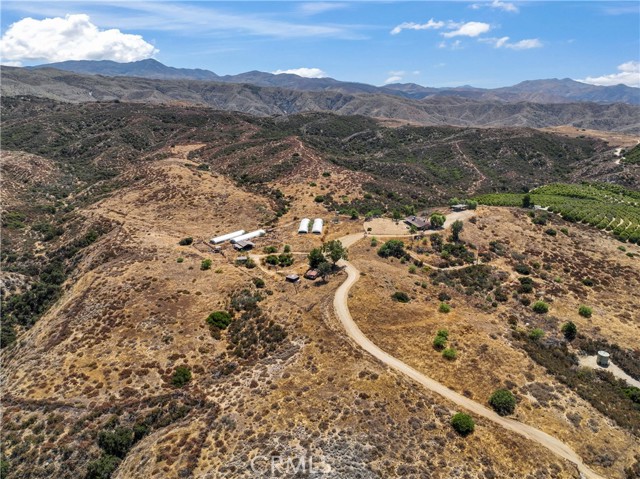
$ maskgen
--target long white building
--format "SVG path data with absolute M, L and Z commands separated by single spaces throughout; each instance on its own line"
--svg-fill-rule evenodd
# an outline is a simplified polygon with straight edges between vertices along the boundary
M 300 223 L 300 225 L 298 231 L 299 234 L 305 234 L 309 232 L 310 219 L 306 218 L 303 218 Z
M 248 240 L 262 236 L 266 234 L 266 230 L 259 229 L 236 237 L 232 239 L 231 240 L 232 243 L 235 243 L 243 241 Z
M 211 239 L 210 242 L 214 244 L 219 244 L 237 237 L 242 235 L 245 234 L 245 230 L 239 230 L 234 232 L 219 236 Z
M 317 234 L 322 234 L 323 228 L 323 220 L 320 218 L 316 218 L 313 223 L 312 229 L 312 233 Z

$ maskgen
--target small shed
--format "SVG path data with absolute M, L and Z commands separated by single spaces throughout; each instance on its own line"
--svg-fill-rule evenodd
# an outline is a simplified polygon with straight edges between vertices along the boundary
M 240 263 L 244 263 L 248 261 L 248 257 L 246 256 L 240 256 L 236 258 L 236 262 Z
M 318 271 L 314 269 L 309 269 L 304 275 L 305 278 L 310 280 L 314 280 L 318 278 L 320 275 Z
M 422 218 L 415 216 L 410 216 L 406 218 L 405 218 L 404 222 L 408 225 L 410 226 L 414 226 L 417 230 L 424 230 L 428 228 L 429 226 L 429 222 L 425 219 L 427 218 Z
M 608 352 L 604 351 L 598 351 L 597 356 L 597 364 L 602 367 L 608 367 L 610 354 Z
M 323 228 L 323 220 L 320 218 L 316 218 L 313 223 L 312 229 L 312 233 L 317 234 L 322 234 Z
M 307 218 L 303 218 L 300 223 L 298 230 L 299 235 L 300 234 L 307 234 L 309 231 L 310 219 Z
M 233 246 L 237 251 L 247 251 L 252 249 L 255 245 L 251 242 L 247 240 L 243 240 L 245 241 L 240 241 L 235 243 Z
M 295 283 L 299 281 L 300 277 L 296 274 L 290 274 L 285 278 L 287 282 Z
M 455 204 L 457 205 L 452 205 L 451 208 L 452 210 L 457 212 L 466 210 L 468 208 L 466 204 Z

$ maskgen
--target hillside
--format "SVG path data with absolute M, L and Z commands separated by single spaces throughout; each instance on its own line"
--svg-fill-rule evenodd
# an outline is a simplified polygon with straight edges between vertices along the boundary
M 624 85 L 610 86 L 600 86 L 587 84 L 568 79 L 529 80 L 512 86 L 492 89 L 473 88 L 468 86 L 453 88 L 440 88 L 426 87 L 415 84 L 390 84 L 382 87 L 327 78 L 306 78 L 292 74 L 277 74 L 255 71 L 232 75 L 221 76 L 207 70 L 176 68 L 170 67 L 152 59 L 128 63 L 119 63 L 111 61 L 71 61 L 41 65 L 32 68 L 48 68 L 95 75 L 120 76 L 159 79 L 181 79 L 206 80 L 230 83 L 245 83 L 260 86 L 276 87 L 304 91 L 330 91 L 353 94 L 362 93 L 382 93 L 418 99 L 436 96 L 456 96 L 479 100 L 499 100 L 511 102 L 520 102 L 525 101 L 541 103 L 589 102 L 640 104 L 640 89 Z
M 605 370 L 580 369 L 581 360 L 604 348 L 612 352 L 612 362 L 639 381 L 637 291 L 640 286 L 639 247 L 585 224 L 571 223 L 552 213 L 535 212 L 534 221 L 523 208 L 488 206 L 447 216 L 446 228 L 413 235 L 392 213 L 446 211 L 445 203 L 453 194 L 511 192 L 573 177 L 591 164 L 637 182 L 637 166 L 615 163 L 614 147 L 599 139 L 567 137 L 526 128 L 390 127 L 373 118 L 316 113 L 264 118 L 194 106 L 113 102 L 63 103 L 36 97 L 2 98 L 3 193 L 2 198 L 2 477 L 13 478 L 133 478 L 270 477 L 273 452 L 283 456 L 276 472 L 287 478 L 286 460 L 312 462 L 315 470 L 300 473 L 331 478 L 450 477 L 477 479 L 512 477 L 579 479 L 577 466 L 541 445 L 474 413 L 475 431 L 464 437 L 450 425 L 460 406 L 379 362 L 349 339 L 335 312 L 336 292 L 347 276 L 338 266 L 323 278 L 289 283 L 284 276 L 308 271 L 308 253 L 336 239 L 350 238 L 349 261 L 362 272 L 346 300 L 355 322 L 374 343 L 423 374 L 485 407 L 494 389 L 509 388 L 518 401 L 508 420 L 541 430 L 572 449 L 600 478 L 630 479 L 640 467 L 637 391 Z M 208 239 L 230 231 L 266 229 L 251 251 L 238 252 L 227 243 L 216 253 Z M 303 217 L 325 219 L 323 235 L 296 233 Z M 445 330 L 456 358 L 447 359 L 432 343 L 438 330 Z M 385 258 L 378 253 L 385 240 L 404 241 L 402 254 Z M 577 338 L 567 342 L 560 328 L 569 319 L 577 326 Z M 453 219 L 464 221 L 459 241 L 451 239 Z M 531 306 L 544 300 L 550 311 L 537 314 Z M 590 307 L 589 318 L 580 313 L 580 306 Z
M 340 91 L 308 91 L 241 84 L 183 80 L 156 80 L 136 78 L 81 75 L 50 69 L 33 70 L 3 67 L 2 97 L 34 96 L 69 102 L 120 101 L 161 104 L 190 104 L 262 116 L 285 115 L 307 112 L 328 111 L 344 115 L 358 115 L 399 120 L 425 125 L 487 126 L 519 126 L 539 128 L 562 125 L 571 125 L 580 128 L 636 133 L 640 132 L 640 106 L 623 104 L 567 103 L 556 104 L 523 102 L 509 103 L 499 100 L 479 100 L 448 96 L 420 99 L 412 99 L 377 93 L 344 93 Z

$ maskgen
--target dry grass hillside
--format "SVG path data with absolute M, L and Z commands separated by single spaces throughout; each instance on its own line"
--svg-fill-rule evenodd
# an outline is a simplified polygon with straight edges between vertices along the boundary
M 86 248 L 66 283 L 60 300 L 4 354 L 3 384 L 12 386 L 4 390 L 4 454 L 10 477 L 82 477 L 108 466 L 103 450 L 113 451 L 118 465 L 112 477 L 269 477 L 268 457 L 276 453 L 286 457 L 312 456 L 316 467 L 326 467 L 330 477 L 577 477 L 574 467 L 521 438 L 517 438 L 480 420 L 475 434 L 467 439 L 456 436 L 448 424 L 456 406 L 420 389 L 363 355 L 345 339 L 330 309 L 334 290 L 343 279 L 338 275 L 325 284 L 306 282 L 297 288 L 283 281 L 282 276 L 234 263 L 237 255 L 226 245 L 223 254 L 215 254 L 202 242 L 216 232 L 260 227 L 273 216 L 271 199 L 248 193 L 217 174 L 199 170 L 186 157 L 191 147 L 178 148 L 168 157 L 122 173 L 133 181 L 107 198 L 76 212 L 88 223 L 108 223 L 111 228 Z M 280 185 L 292 197 L 291 206 L 273 231 L 257 241 L 258 248 L 292 244 L 295 251 L 320 245 L 321 237 L 297 237 L 295 215 L 327 215 L 308 193 L 296 195 L 303 184 L 294 178 Z M 235 327 L 212 333 L 204 320 L 212 311 L 229 308 L 260 295 L 257 313 L 244 303 L 236 313 Z M 334 169 L 329 176 L 313 175 L 304 179 L 348 195 L 351 178 Z M 363 229 L 362 224 L 343 217 L 328 226 L 326 240 Z M 177 366 L 188 366 L 192 379 L 181 388 L 171 381 Z M 302 272 L 303 258 L 297 257 L 290 269 Z M 193 245 L 178 246 L 180 238 L 194 237 Z M 200 270 L 202 259 L 212 260 L 211 269 Z M 264 279 L 266 288 L 255 288 L 253 278 Z M 362 255 L 361 245 L 353 251 L 354 259 Z M 621 440 L 621 433 L 612 433 L 612 440 Z
M 585 460 L 606 477 L 625 478 L 624 470 L 632 464 L 640 450 L 637 446 L 638 413 L 620 413 L 618 423 L 599 411 L 587 400 L 526 352 L 528 348 L 551 348 L 562 340 L 560 326 L 570 319 L 585 337 L 618 344 L 623 350 L 634 351 L 637 365 L 638 309 L 640 305 L 636 292 L 640 286 L 639 248 L 618 249 L 619 243 L 606 234 L 578 225 L 568 225 L 554 219 L 551 225 L 556 228 L 568 227 L 568 235 L 551 236 L 544 233 L 545 227 L 534 225 L 523 210 L 481 207 L 474 223 L 465 220 L 461 239 L 473 245 L 484 257 L 485 265 L 447 272 L 435 269 L 443 260 L 432 252 L 431 241 L 402 239 L 427 266 L 409 270 L 411 262 L 380 258 L 367 239 L 350 249 L 351 262 L 365 274 L 351 291 L 350 306 L 354 319 L 368 337 L 386 351 L 454 390 L 485 404 L 494 390 L 502 387 L 514 391 L 518 400 L 516 418 L 540 428 L 570 444 Z M 548 314 L 538 315 L 519 301 L 530 295 L 517 293 L 519 275 L 514 268 L 516 264 L 529 264 L 535 287 L 530 300 L 543 299 L 551 306 Z M 448 345 L 458 352 L 455 361 L 447 360 L 432 343 L 440 329 L 448 330 Z M 546 334 L 537 346 L 525 336 L 537 327 Z M 396 291 L 407 292 L 411 299 L 406 305 L 392 300 Z M 594 312 L 589 319 L 578 314 L 579 305 L 589 305 Z M 449 314 L 439 310 L 443 301 L 451 306 Z M 590 278 L 596 285 L 587 288 L 581 281 Z M 579 352 L 579 347 L 572 345 L 567 353 Z M 479 268 L 489 268 L 486 277 Z M 561 363 L 562 354 L 552 360 Z M 422 247 L 425 254 L 415 253 Z M 637 255 L 629 258 L 626 251 Z M 501 255 L 492 254 L 498 248 Z

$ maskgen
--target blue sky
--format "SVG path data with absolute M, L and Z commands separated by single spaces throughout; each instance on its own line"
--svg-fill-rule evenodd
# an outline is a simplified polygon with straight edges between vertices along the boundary
M 2 60 L 3 64 L 28 65 L 73 59 L 107 59 L 129 61 L 152 57 L 170 66 L 209 69 L 219 74 L 233 74 L 253 70 L 273 72 L 291 70 L 306 76 L 330 76 L 337 79 L 382 85 L 386 82 L 413 82 L 428 86 L 455 86 L 468 84 L 480 87 L 500 87 L 531 79 L 567 77 L 602 84 L 623 83 L 640 86 L 640 2 L 552 2 L 491 0 L 487 2 L 229 2 L 144 2 L 126 1 L 50 2 L 2 1 Z

